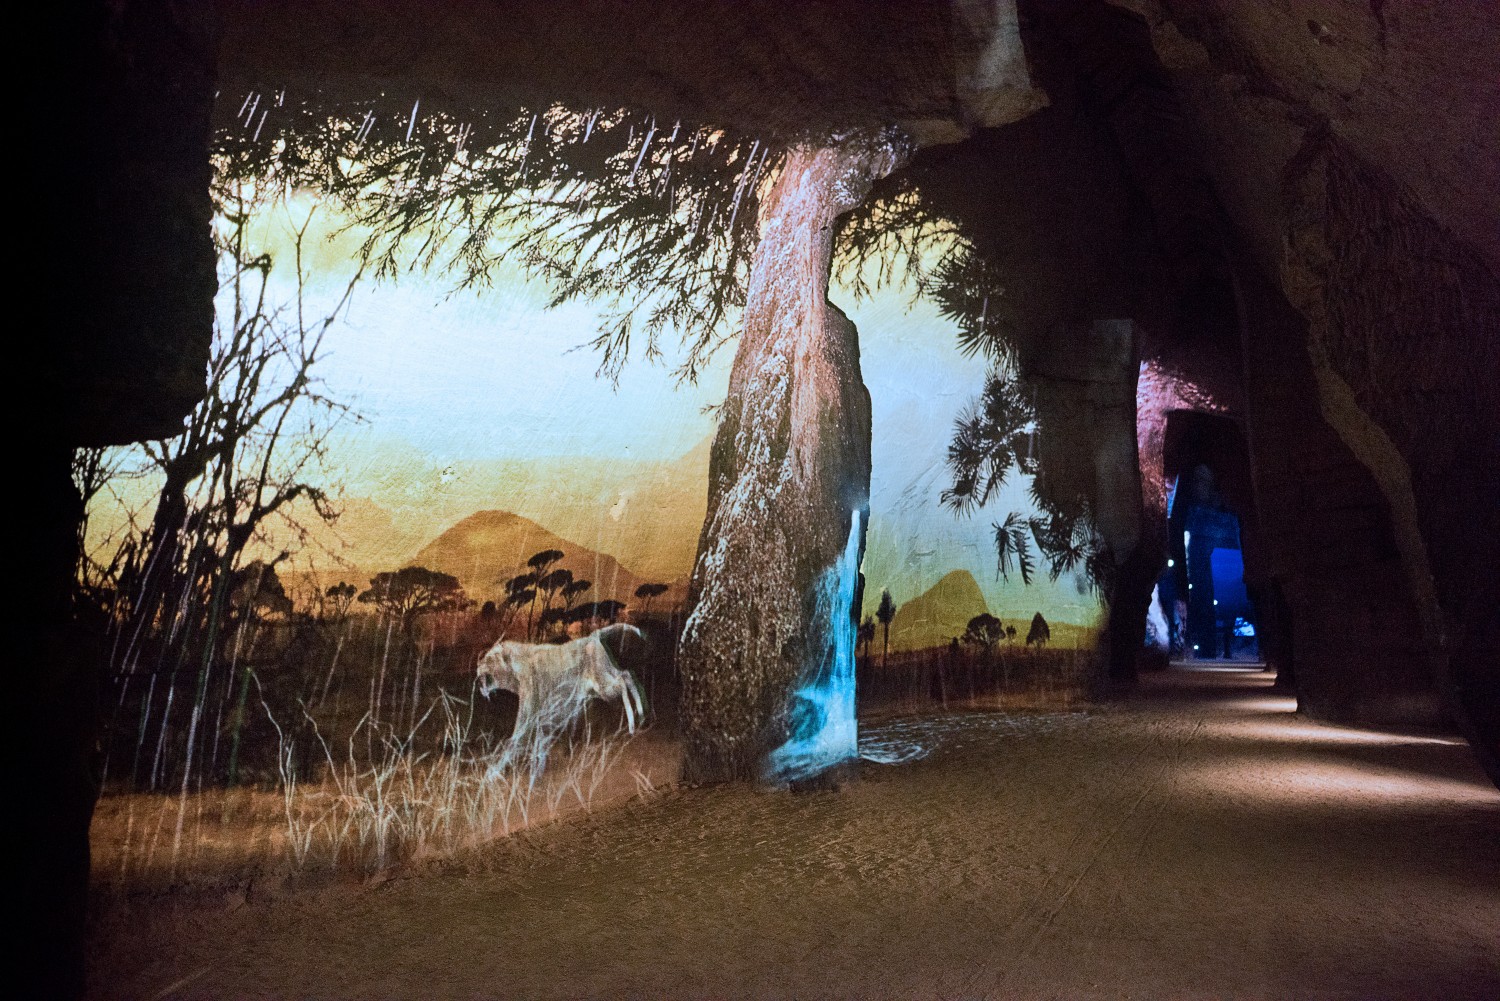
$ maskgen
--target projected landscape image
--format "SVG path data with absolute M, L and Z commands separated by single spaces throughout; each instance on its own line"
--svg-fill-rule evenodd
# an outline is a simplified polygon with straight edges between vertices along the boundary
M 724 508 L 716 443 L 744 375 L 731 371 L 741 337 L 745 246 L 789 166 L 759 143 L 628 112 L 524 111 L 496 125 L 481 151 L 470 124 L 412 111 L 381 122 L 369 108 L 329 127 L 368 174 L 320 176 L 299 151 L 308 123 L 294 118 L 273 142 L 257 138 L 254 94 L 225 140 L 215 183 L 220 280 L 209 394 L 173 440 L 79 452 L 75 473 L 89 501 L 79 585 L 112 631 L 116 694 L 100 825 L 121 827 L 104 852 L 121 880 L 175 878 L 179 870 L 233 868 L 266 851 L 303 866 L 379 870 L 401 859 L 457 847 L 678 780 L 705 704 L 682 658 L 704 634 L 705 615 L 739 615 L 706 593 L 724 559 L 704 528 L 744 507 Z M 858 506 L 832 539 L 828 567 L 801 599 L 792 585 L 771 601 L 814 602 L 782 707 L 744 731 L 741 764 L 772 782 L 800 782 L 860 757 L 855 718 L 918 705 L 1065 703 L 1085 696 L 1101 622 L 1096 535 L 1084 507 L 1038 483 L 1045 428 L 1015 375 L 986 297 L 972 294 L 973 251 L 960 238 L 923 236 L 906 191 L 847 240 L 829 293 L 861 333 L 857 363 L 869 395 L 869 472 L 838 488 Z M 915 226 L 906 263 L 892 268 L 882 233 Z M 662 248 L 644 263 L 619 249 L 643 231 Z M 869 752 L 882 761 L 924 754 L 917 745 Z M 261 832 L 246 839 L 212 835 L 219 823 Z M 756 544 L 740 561 L 773 558 Z
M 55 316 L 29 336 L 42 355 L 17 495 L 26 574 L 14 678 L 20 745 L 24 996 L 71 998 L 615 998 L 1500 997 L 1495 578 L 1499 298 L 1492 178 L 1476 145 L 1494 116 L 1472 58 L 1500 37 L 1483 5 L 946 0 L 934 3 L 513 0 L 86 0 L 43 15 L 40 62 L 50 67 L 34 183 L 52 218 L 26 257 Z

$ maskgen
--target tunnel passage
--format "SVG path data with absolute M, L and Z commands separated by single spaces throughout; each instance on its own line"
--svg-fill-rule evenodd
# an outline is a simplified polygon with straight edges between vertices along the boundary
M 1476 137 L 1496 134 L 1493 90 L 1475 85 L 1474 54 L 1493 51 L 1499 31 L 1489 5 L 1470 3 L 1386 15 L 1381 4 L 1347 5 L 1323 22 L 1231 3 L 1025 4 L 1027 53 L 1074 51 L 1096 81 L 1125 83 L 1101 104 L 1119 122 L 1114 138 L 1141 139 L 1163 120 L 1203 156 L 1209 191 L 1237 238 L 1221 247 L 1191 224 L 1187 264 L 1222 251 L 1234 276 L 1255 492 L 1268 554 L 1260 633 L 1287 678 L 1294 609 L 1302 688 L 1310 711 L 1341 719 L 1430 717 L 1436 681 L 1494 770 L 1500 742 L 1496 601 L 1497 530 L 1495 364 L 1500 297 L 1494 161 Z M 453 10 L 376 2 L 310 5 L 223 3 L 224 48 L 216 68 L 226 89 L 302 83 L 340 93 L 415 89 L 479 107 L 505 106 L 517 91 L 565 90 L 585 99 L 658 101 L 666 108 L 795 131 L 899 121 L 926 136 L 961 136 L 970 125 L 953 97 L 952 21 L 913 5 L 897 17 L 868 17 L 851 4 L 755 5 L 721 25 L 643 4 L 601 20 L 594 4 L 535 5 L 517 24 L 495 26 L 493 4 L 453 4 Z M 201 190 L 214 140 L 205 119 L 217 60 L 207 26 L 186 45 L 145 44 L 129 30 L 94 47 L 91 33 L 128 7 L 131 27 L 195 28 L 192 16 L 160 3 L 96 4 L 51 26 L 61 65 L 89 70 L 58 77 L 91 82 L 71 103 L 102 126 L 68 129 L 43 191 L 87 224 L 53 227 L 60 234 L 86 233 L 84 258 L 134 268 L 124 283 L 68 253 L 45 254 L 47 278 L 93 314 L 69 317 L 42 374 L 75 415 L 101 400 L 170 401 L 168 422 L 191 405 L 181 360 L 202 355 L 210 291 L 203 266 L 208 245 Z M 142 437 L 160 426 L 97 405 L 37 467 L 36 523 L 43 525 L 53 632 L 77 631 L 62 607 L 77 494 L 67 482 L 66 449 L 81 442 Z M 72 639 L 47 648 L 44 692 L 23 698 L 37 719 L 66 722 L 35 740 L 39 776 L 65 766 L 59 814 L 74 846 L 92 800 L 88 763 L 96 734 L 55 692 L 74 692 Z M 127 224 L 101 228 L 85 191 L 138 191 L 116 180 L 129 173 L 186 180 L 178 197 L 114 200 Z M 126 391 L 79 400 L 78 359 L 100 362 Z M 137 170 L 163 138 L 185 155 L 182 169 Z M 1052 317 L 1061 331 L 1136 311 L 1115 309 Z M 121 129 L 113 94 L 138 103 L 143 130 Z M 1164 116 L 1140 95 L 1173 92 L 1181 114 Z M 697 56 L 703 36 L 751 67 Z M 1153 204 L 1184 204 L 1181 186 L 1161 185 Z M 1151 197 L 1128 199 L 1129 218 L 1141 223 Z M 1145 164 L 1157 147 L 1141 141 L 1125 160 Z M 799 19 L 816 23 L 817 42 L 802 45 Z M 143 88 L 125 81 L 127 63 L 150 77 Z M 1167 214 L 1142 231 L 1176 231 Z M 610 22 L 611 44 L 599 44 L 598 21 Z M 152 252 L 159 229 L 170 252 Z M 1247 561 L 1251 592 L 1261 572 Z
M 1252 655 L 1265 660 L 1283 688 L 1293 684 L 1293 669 L 1288 653 L 1288 622 L 1280 615 L 1255 502 L 1247 444 L 1240 422 L 1227 416 L 1197 411 L 1176 411 L 1167 415 L 1162 472 L 1169 489 L 1162 572 L 1157 585 L 1160 611 L 1168 628 L 1174 655 L 1195 659 Z
M 1174 656 L 1194 660 L 1256 660 L 1260 654 L 1255 624 L 1258 619 L 1246 588 L 1240 519 L 1228 508 L 1217 490 L 1210 467 L 1199 465 L 1179 476 L 1170 493 L 1167 568 L 1158 581 L 1153 598 L 1153 613 L 1161 617 L 1165 644 Z

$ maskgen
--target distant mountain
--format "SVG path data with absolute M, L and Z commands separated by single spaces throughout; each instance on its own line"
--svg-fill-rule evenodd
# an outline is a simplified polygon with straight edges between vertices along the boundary
M 675 585 L 652 605 L 657 610 L 682 602 L 706 508 L 709 437 L 688 452 L 672 460 L 591 457 L 473 460 L 441 467 L 414 449 L 393 452 L 376 465 L 387 473 L 378 497 L 349 495 L 339 501 L 342 512 L 335 526 L 324 525 L 308 505 L 292 505 L 288 522 L 272 524 L 251 555 L 269 561 L 286 549 L 296 554 L 280 573 L 303 607 L 315 607 L 315 597 L 343 579 L 364 588 L 373 574 L 434 558 L 464 570 L 455 573 L 479 601 L 495 597 L 495 582 L 484 577 L 492 570 L 512 577 L 518 564 L 540 549 L 559 548 L 570 555 L 563 565 L 604 588 L 579 600 L 632 599 L 635 584 L 656 581 Z M 470 521 L 476 517 L 494 520 L 483 533 Z M 520 521 L 501 524 L 500 506 Z M 443 538 L 454 530 L 473 539 Z
M 504 511 L 481 511 L 468 516 L 439 535 L 413 556 L 409 562 L 456 576 L 472 599 L 480 601 L 502 597 L 504 581 L 526 570 L 526 561 L 539 551 L 555 549 L 565 554 L 553 567 L 570 569 L 576 578 L 591 580 L 595 587 L 579 597 L 579 601 L 617 600 L 633 606 L 640 604 L 633 594 L 640 584 L 655 582 L 636 575 L 613 558 L 557 535 L 528 518 Z M 682 589 L 679 585 L 654 603 L 658 609 L 681 601 Z
M 593 456 L 467 460 L 445 466 L 420 456 L 392 455 L 387 483 L 373 497 L 345 501 L 346 508 L 358 503 L 382 512 L 387 522 L 381 527 L 374 518 L 342 519 L 343 557 L 362 567 L 386 569 L 412 561 L 421 545 L 478 510 L 505 509 L 593 552 L 609 554 L 637 575 L 652 581 L 669 581 L 689 575 L 706 510 L 709 441 L 707 437 L 689 452 L 670 460 Z
M 946 646 L 953 637 L 961 636 L 972 618 L 989 611 L 983 594 L 969 570 L 952 570 L 927 591 L 899 606 L 891 624 L 889 648 L 893 651 L 904 651 Z M 878 650 L 883 638 L 878 626 L 873 648 Z
M 506 506 L 595 551 L 611 555 L 635 573 L 662 582 L 689 576 L 706 512 L 710 438 L 706 438 L 693 449 L 674 460 L 662 462 L 579 460 L 555 460 L 538 470 L 548 479 L 529 491 L 516 493 L 517 503 Z M 498 484 L 492 496 L 508 496 Z M 511 485 L 519 479 L 512 474 Z

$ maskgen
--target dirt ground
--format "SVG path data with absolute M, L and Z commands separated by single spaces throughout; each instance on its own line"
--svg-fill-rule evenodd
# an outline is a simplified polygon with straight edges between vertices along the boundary
M 793 795 L 741 787 L 688 789 L 556 824 L 400 874 L 375 887 L 346 883 L 293 891 L 252 889 L 247 898 L 181 893 L 106 899 L 94 921 L 91 978 L 95 997 L 466 998 L 493 997 L 1500 998 L 1500 797 L 1460 741 L 1316 725 L 1296 715 L 1261 672 L 1225 669 L 1165 672 L 1125 701 L 1086 711 L 1020 714 L 944 713 L 884 719 L 863 728 L 871 739 L 927 744 L 932 753 L 908 765 L 865 765 L 863 778 L 836 793 Z

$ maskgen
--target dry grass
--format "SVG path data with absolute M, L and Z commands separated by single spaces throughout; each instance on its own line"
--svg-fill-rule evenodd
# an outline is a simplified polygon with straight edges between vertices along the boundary
M 266 688 L 256 667 L 241 761 L 251 785 L 227 789 L 207 771 L 191 785 L 173 777 L 167 791 L 127 791 L 122 784 L 100 801 L 92 831 L 96 883 L 104 892 L 125 893 L 195 887 L 233 889 L 254 881 L 317 878 L 368 878 L 405 863 L 437 858 L 555 820 L 652 794 L 679 781 L 681 748 L 669 734 L 673 692 L 662 691 L 655 729 L 633 735 L 622 732 L 614 707 L 597 705 L 568 726 L 555 729 L 556 741 L 541 755 L 525 741 L 511 741 L 512 714 L 504 700 L 474 699 L 470 666 L 477 642 L 455 635 L 405 647 L 363 623 L 346 643 L 324 644 L 316 633 L 298 661 L 266 663 Z M 1097 665 L 1088 651 L 1019 649 L 990 656 L 939 651 L 893 654 L 885 664 L 863 662 L 859 674 L 859 713 L 865 719 L 937 708 L 1061 709 L 1087 702 Z M 469 698 L 451 692 L 461 678 Z
M 534 813 L 556 817 L 567 803 L 588 813 L 606 777 L 620 762 L 631 736 L 618 731 L 593 736 L 585 720 L 581 733 L 568 733 L 543 761 L 528 754 L 512 739 L 498 740 L 473 732 L 473 715 L 467 703 L 445 693 L 405 737 L 369 718 L 360 722 L 341 756 L 312 728 L 325 760 L 325 779 L 313 788 L 297 783 L 293 745 L 283 742 L 282 792 L 291 857 L 299 869 L 310 864 L 378 871 L 396 862 L 456 851 L 530 825 Z M 416 732 L 437 713 L 443 737 L 436 754 L 416 751 Z M 638 787 L 655 785 L 651 777 L 632 771 Z
M 211 789 L 185 795 L 146 793 L 107 796 L 99 803 L 91 832 L 96 887 L 107 892 L 126 894 L 182 888 L 233 888 L 257 880 L 281 881 L 308 874 L 368 878 L 401 864 L 434 858 L 559 819 L 651 795 L 679 780 L 680 745 L 651 733 L 578 733 L 554 750 L 543 770 L 535 773 L 514 757 L 507 743 L 474 732 L 464 703 L 445 693 L 436 699 L 428 716 L 441 716 L 446 747 L 436 752 L 415 750 L 414 731 L 399 736 L 388 726 L 369 720 L 337 748 L 319 738 L 315 751 L 323 760 L 315 780 L 298 779 L 297 754 L 314 752 L 287 739 L 282 745 L 283 781 L 277 790 Z
M 615 706 L 573 704 L 539 731 L 511 740 L 514 701 L 477 699 L 472 664 L 487 644 L 473 616 L 436 617 L 408 635 L 368 616 L 336 621 L 262 625 L 249 630 L 234 665 L 216 666 L 206 696 L 200 691 L 195 713 L 201 720 L 197 759 L 183 750 L 190 743 L 186 707 L 193 703 L 193 673 L 123 680 L 109 767 L 110 780 L 91 829 L 96 884 L 108 893 L 244 885 L 247 881 L 329 874 L 362 878 L 404 863 L 437 857 L 540 824 L 653 792 L 678 780 L 680 749 L 660 722 L 649 732 L 626 733 Z
M 890 654 L 883 664 L 877 655 L 861 663 L 858 678 L 859 713 L 862 718 L 929 710 L 934 707 L 1009 710 L 1063 709 L 1089 704 L 1100 676 L 1098 654 L 1092 649 L 1003 647 L 987 655 L 964 648 L 955 655 L 942 648 Z

